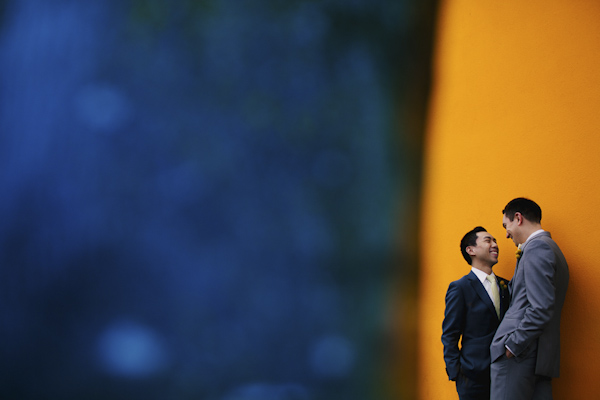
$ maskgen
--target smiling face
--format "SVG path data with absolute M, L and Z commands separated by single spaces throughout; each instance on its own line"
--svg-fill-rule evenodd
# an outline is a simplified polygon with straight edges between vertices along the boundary
M 521 217 L 519 213 L 516 213 L 514 219 L 511 221 L 504 213 L 502 224 L 506 231 L 506 238 L 511 238 L 516 246 L 522 243 L 520 240 L 519 220 Z
M 485 232 L 477 232 L 476 246 L 470 246 L 466 249 L 473 261 L 473 265 L 478 264 L 491 267 L 498 262 L 499 249 L 495 238 L 490 233 L 483 231 Z

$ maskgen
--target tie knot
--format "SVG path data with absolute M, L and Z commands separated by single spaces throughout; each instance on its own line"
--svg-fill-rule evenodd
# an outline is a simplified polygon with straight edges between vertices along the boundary
M 487 276 L 486 279 L 492 283 L 494 282 L 494 276 L 492 276 L 491 274 Z

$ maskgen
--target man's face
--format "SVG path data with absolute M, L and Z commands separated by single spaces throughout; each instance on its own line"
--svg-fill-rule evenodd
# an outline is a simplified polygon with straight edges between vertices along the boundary
M 490 266 L 490 267 L 494 265 L 498 262 L 498 258 L 499 250 L 497 245 L 496 240 L 492 235 L 487 232 L 478 232 L 477 235 L 476 246 L 470 246 L 472 250 L 471 256 Z
M 506 231 L 506 237 L 512 239 L 516 246 L 517 246 L 521 243 L 518 238 L 519 237 L 519 233 L 518 218 L 515 216 L 512 221 L 504 214 L 502 224 Z

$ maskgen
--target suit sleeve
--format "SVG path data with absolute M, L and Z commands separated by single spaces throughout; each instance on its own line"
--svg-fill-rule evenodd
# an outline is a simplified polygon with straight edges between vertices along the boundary
M 531 243 L 527 250 L 535 255 L 527 258 L 527 263 L 523 264 L 527 298 L 529 305 L 525 310 L 520 323 L 517 328 L 507 339 L 505 343 L 517 357 L 534 341 L 541 335 L 553 316 L 555 303 L 555 286 L 554 282 L 556 265 L 554 252 L 548 244 L 540 240 Z
M 459 286 L 456 282 L 452 282 L 447 290 L 445 301 L 446 305 L 445 312 L 445 316 L 442 325 L 443 332 L 442 335 L 442 341 L 444 349 L 444 358 L 446 366 L 446 371 L 450 380 L 456 380 L 460 371 L 460 351 L 458 346 L 460 338 L 464 329 L 465 307 L 465 301 Z

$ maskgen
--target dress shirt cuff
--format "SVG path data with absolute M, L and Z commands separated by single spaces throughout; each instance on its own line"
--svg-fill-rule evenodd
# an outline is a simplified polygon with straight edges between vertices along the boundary
M 515 354 L 510 348 L 508 345 L 505 345 L 505 348 L 510 351 L 514 356 Z

